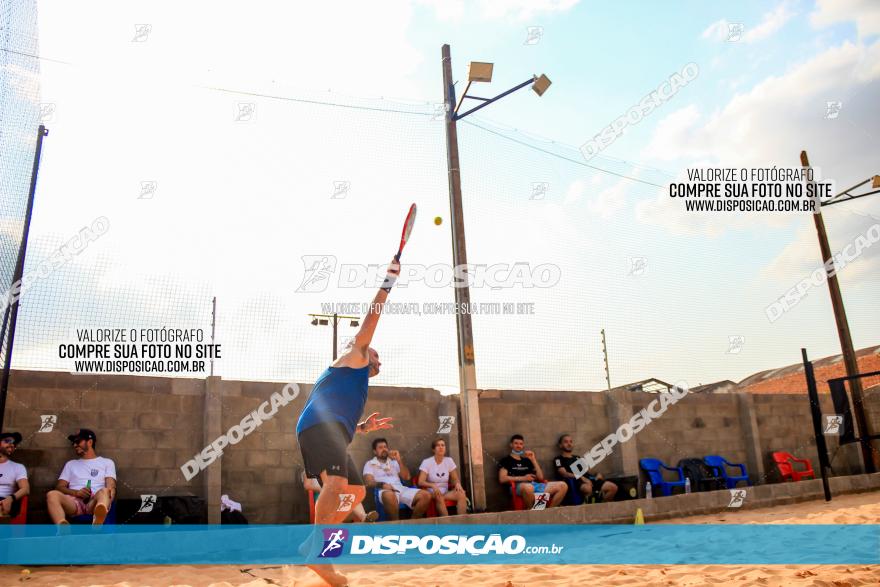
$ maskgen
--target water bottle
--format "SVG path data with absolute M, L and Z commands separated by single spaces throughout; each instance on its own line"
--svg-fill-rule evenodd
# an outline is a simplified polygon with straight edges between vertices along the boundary
M 685 493 L 687 494 L 691 493 L 691 485 L 690 478 L 686 476 L 685 483 Z
M 651 481 L 648 481 L 645 486 L 645 494 L 646 498 L 652 498 L 652 486 L 650 482 Z

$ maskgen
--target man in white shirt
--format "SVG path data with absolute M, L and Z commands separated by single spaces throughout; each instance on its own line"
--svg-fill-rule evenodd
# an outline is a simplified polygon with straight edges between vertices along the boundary
M 54 490 L 47 492 L 47 507 L 53 524 L 68 524 L 67 518 L 88 514 L 93 515 L 93 525 L 102 525 L 116 496 L 116 474 L 115 465 L 112 460 L 97 456 L 95 449 L 97 439 L 93 430 L 81 429 L 68 437 L 78 458 L 67 462 L 64 467 Z
M 0 515 L 13 517 L 19 514 L 20 506 L 20 500 L 29 493 L 29 484 L 26 470 L 24 466 L 11 460 L 12 455 L 22 440 L 21 434 L 17 432 L 1 432 L 0 437 Z
M 409 480 L 411 476 L 408 469 L 401 459 L 399 451 L 395 450 L 389 451 L 387 440 L 383 438 L 376 438 L 372 444 L 375 457 L 364 465 L 363 476 L 367 488 L 380 487 L 379 497 L 390 520 L 399 520 L 399 507 L 401 503 L 411 508 L 413 519 L 424 517 L 431 500 L 431 496 L 427 491 L 416 488 L 402 486 L 401 477 Z

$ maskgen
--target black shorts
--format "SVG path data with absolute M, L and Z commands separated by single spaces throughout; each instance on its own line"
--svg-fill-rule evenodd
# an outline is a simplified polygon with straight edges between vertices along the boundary
M 325 471 L 330 475 L 346 477 L 350 485 L 365 485 L 356 466 L 347 452 L 351 439 L 344 425 L 339 422 L 323 422 L 305 429 L 298 437 L 298 442 L 303 458 L 306 476 L 310 478 L 320 478 L 320 474 Z

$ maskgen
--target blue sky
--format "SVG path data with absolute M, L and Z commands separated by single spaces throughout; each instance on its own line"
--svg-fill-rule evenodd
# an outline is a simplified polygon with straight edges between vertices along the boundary
M 590 3 L 573 1 L 348 3 L 324 5 L 140 2 L 102 4 L 88 17 L 64 1 L 39 1 L 41 55 L 66 62 L 40 61 L 39 102 L 54 104 L 35 215 L 32 266 L 97 216 L 108 216 L 113 228 L 62 272 L 33 290 L 17 365 L 56 368 L 52 348 L 75 326 L 200 326 L 213 294 L 221 301 L 220 339 L 228 350 L 218 372 L 229 378 L 311 380 L 326 366 L 330 333 L 302 319 L 325 302 L 367 302 L 371 291 L 332 288 L 317 294 L 294 294 L 303 276 L 302 255 L 331 254 L 342 263 L 383 263 L 390 257 L 403 212 L 415 200 L 422 213 L 406 260 L 427 265 L 450 261 L 448 222 L 436 228 L 429 219 L 448 215 L 442 123 L 430 119 L 441 92 L 440 45 L 451 44 L 455 79 L 464 79 L 468 60 L 495 62 L 493 83 L 473 85 L 472 94 L 492 96 L 536 74 L 546 73 L 554 84 L 541 99 L 525 88 L 460 123 L 463 186 L 470 261 L 558 263 L 564 278 L 552 289 L 473 290 L 475 301 L 535 302 L 536 316 L 474 318 L 479 386 L 595 390 L 605 386 L 598 329 L 607 330 L 613 385 L 651 377 L 694 384 L 744 377 L 757 371 L 797 362 L 801 345 L 817 357 L 839 352 L 826 288 L 816 288 L 782 319 L 770 324 L 763 309 L 818 266 L 818 250 L 810 217 L 688 216 L 669 204 L 661 189 L 601 172 L 605 169 L 661 185 L 695 165 L 794 166 L 804 147 L 826 176 L 847 187 L 877 172 L 880 14 L 873 2 Z M 386 317 L 375 339 L 386 369 L 377 382 L 454 388 L 457 383 L 453 319 Z M 840 274 L 856 347 L 877 344 L 880 247 L 873 247 Z M 691 61 L 700 75 L 585 165 L 578 148 Z M 880 200 L 870 198 L 826 209 L 832 248 L 840 248 L 880 219 Z M 393 292 L 397 301 L 451 301 L 450 289 L 414 287 Z M 95 293 L 88 303 L 57 304 L 60 289 L 76 286 Z M 332 200 L 333 182 L 350 181 L 350 196 Z M 253 120 L 235 119 L 241 102 L 255 105 Z M 528 198 L 535 182 L 548 183 L 546 199 Z M 158 185 L 153 199 L 138 198 L 144 180 Z M 543 27 L 539 42 L 526 45 L 527 27 Z M 838 118 L 826 118 L 826 102 L 842 102 Z M 727 40 L 730 24 L 742 24 L 742 39 Z M 632 259 L 644 259 L 646 270 L 633 276 Z M 740 350 L 729 350 L 731 336 L 745 338 Z M 136 23 L 150 27 L 136 43 Z

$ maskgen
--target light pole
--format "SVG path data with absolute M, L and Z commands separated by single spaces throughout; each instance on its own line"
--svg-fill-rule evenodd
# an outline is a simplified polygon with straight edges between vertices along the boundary
M 456 122 L 470 114 L 529 84 L 540 97 L 552 83 L 545 75 L 536 76 L 492 98 L 484 98 L 466 95 L 472 82 L 491 82 L 493 63 L 470 62 L 467 87 L 457 103 L 452 72 L 450 46 L 444 43 L 441 51 L 442 61 L 448 172 L 453 259 L 455 267 L 466 267 L 467 261 L 460 178 L 460 169 Z M 464 456 L 474 511 L 484 511 L 486 507 L 486 497 L 483 470 L 483 454 L 478 400 L 479 396 L 476 383 L 472 326 L 469 312 L 456 312 L 460 387 L 460 401 L 464 424 Z M 469 287 L 465 281 L 464 287 L 454 287 L 457 308 L 470 307 Z M 461 114 L 457 112 L 465 99 L 479 100 L 481 104 Z
M 862 197 L 880 192 L 880 176 L 876 175 L 838 194 L 826 202 L 820 202 L 813 216 L 817 232 L 821 254 L 826 271 L 830 296 L 847 376 L 853 378 L 849 380 L 853 399 L 854 415 L 860 431 L 862 455 L 866 472 L 875 472 L 872 447 L 868 438 L 867 419 L 864 412 L 862 386 L 858 377 L 858 365 L 844 306 L 841 292 L 821 210 L 822 207 Z M 874 191 L 853 196 L 852 191 L 861 187 L 870 182 Z M 802 151 L 800 155 L 802 167 L 806 170 L 810 170 L 810 165 L 806 151 Z
M 332 343 L 333 347 L 332 355 L 334 362 L 337 358 L 338 350 L 337 334 L 339 321 L 347 319 L 351 320 L 350 327 L 357 327 L 359 324 L 359 317 L 355 316 L 348 316 L 335 314 L 307 314 L 314 319 L 310 323 L 314 326 L 327 326 L 332 319 L 333 335 Z

